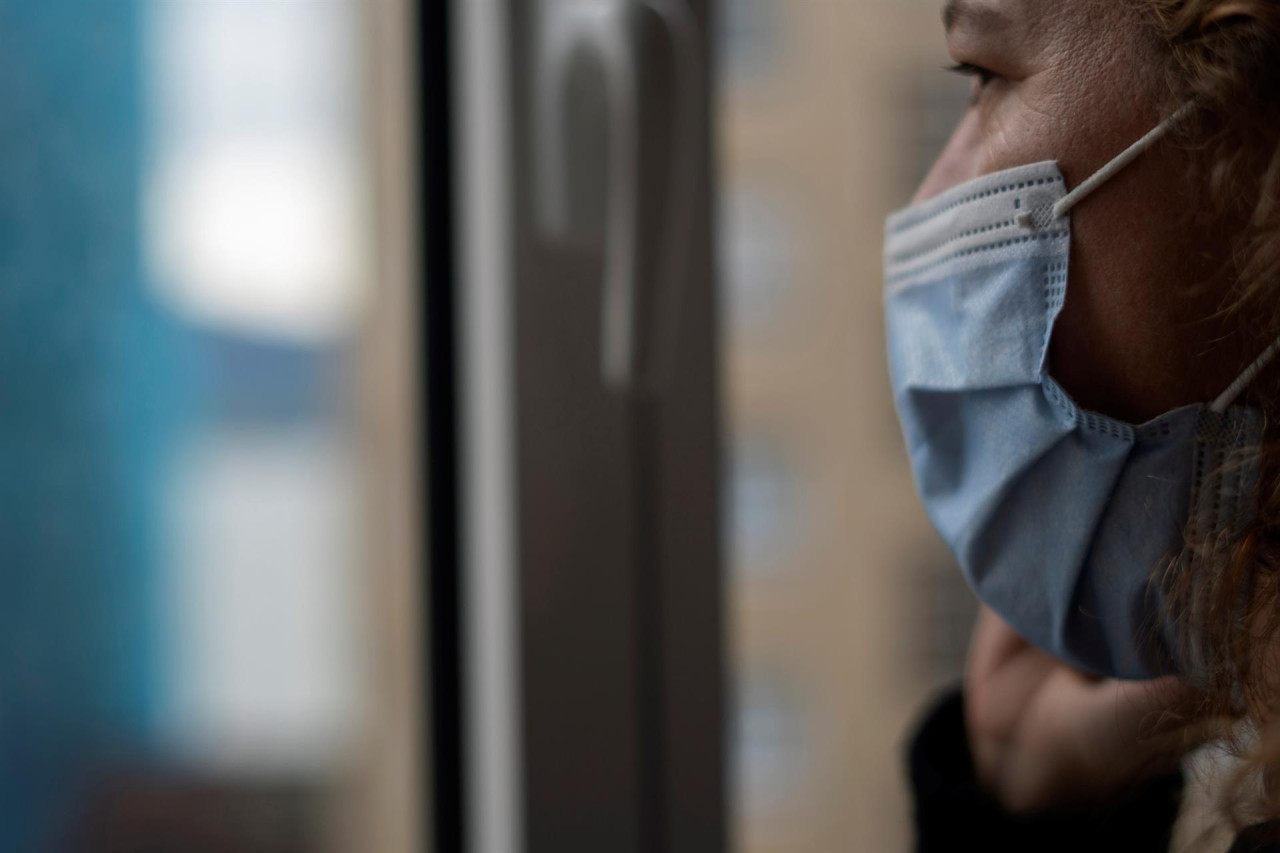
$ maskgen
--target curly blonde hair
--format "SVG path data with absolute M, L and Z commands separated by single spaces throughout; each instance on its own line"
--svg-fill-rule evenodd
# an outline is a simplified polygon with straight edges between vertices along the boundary
M 1167 111 L 1193 100 L 1198 107 L 1180 131 L 1192 168 L 1190 176 L 1200 214 L 1208 220 L 1242 223 L 1230 247 L 1229 291 L 1222 295 L 1221 309 L 1255 350 L 1280 337 L 1280 0 L 1129 0 L 1152 29 L 1161 59 L 1157 90 Z M 1265 413 L 1264 442 L 1256 451 L 1261 466 L 1254 519 L 1245 529 L 1207 541 L 1189 541 L 1161 582 L 1168 586 L 1170 612 L 1205 664 L 1204 692 L 1189 715 L 1245 719 L 1256 736 L 1229 742 L 1243 760 L 1235 784 L 1228 788 L 1227 812 L 1235 824 L 1280 818 L 1280 369 L 1271 368 L 1252 387 L 1252 401 Z M 1260 799 L 1248 781 L 1263 779 Z

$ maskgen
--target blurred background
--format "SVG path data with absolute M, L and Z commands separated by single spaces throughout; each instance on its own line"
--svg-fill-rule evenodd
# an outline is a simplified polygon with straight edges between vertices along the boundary
M 902 768 L 903 738 L 933 691 L 959 678 L 976 608 L 963 580 L 916 503 L 886 382 L 882 320 L 880 254 L 884 214 L 908 203 L 968 103 L 968 86 L 941 71 L 948 63 L 938 21 L 941 4 L 930 0 L 726 0 L 718 14 L 717 189 L 725 417 L 726 589 L 730 625 L 729 678 L 735 703 L 730 783 L 733 845 L 740 851 L 910 850 L 909 808 Z
M 959 678 L 975 605 L 914 497 L 885 376 L 879 269 L 883 216 L 908 201 L 966 105 L 969 85 L 945 73 L 938 0 L 113 0 L 0 0 L 0 690 L 0 849 L 20 851 L 728 851 L 790 853 L 911 848 L 902 741 L 930 695 Z

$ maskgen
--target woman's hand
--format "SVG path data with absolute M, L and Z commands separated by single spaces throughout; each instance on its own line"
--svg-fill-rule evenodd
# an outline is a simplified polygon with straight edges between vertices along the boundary
M 1174 768 L 1185 753 L 1213 735 L 1215 727 L 1180 714 L 1194 694 L 1178 678 L 1170 677 L 1148 682 L 1126 682 L 1093 678 L 1076 671 L 1024 640 L 990 610 L 982 608 L 971 644 L 966 676 L 966 724 L 978 778 L 1011 814 L 1028 814 L 1102 801 L 1127 787 Z

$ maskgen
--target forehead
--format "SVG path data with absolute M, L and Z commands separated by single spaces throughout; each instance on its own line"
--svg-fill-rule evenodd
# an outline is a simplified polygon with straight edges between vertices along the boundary
M 950 32 L 958 28 L 1001 29 L 1009 26 L 1013 23 L 1011 10 L 1007 8 L 1013 4 L 997 0 L 947 0 L 943 8 L 942 17 L 945 29 Z
M 1131 48 L 1138 23 L 1132 3 L 1125 0 L 947 0 L 942 6 L 942 20 L 953 46 L 975 46 L 1028 58 L 1047 52 L 1057 64 L 1073 59 L 1077 61 L 1095 61 L 1120 49 Z
M 1121 0 L 948 0 L 943 4 L 942 19 L 947 30 L 962 28 L 988 30 L 1000 30 L 1008 28 L 1036 29 L 1068 22 L 1082 28 L 1102 21 L 1108 26 L 1114 26 L 1116 22 L 1131 17 L 1127 14 L 1129 4 Z

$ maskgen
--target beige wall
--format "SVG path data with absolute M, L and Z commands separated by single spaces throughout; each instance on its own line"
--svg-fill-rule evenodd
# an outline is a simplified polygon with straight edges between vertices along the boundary
M 794 779 L 762 803 L 741 803 L 737 821 L 738 849 L 746 851 L 888 851 L 909 849 L 908 804 L 901 768 L 901 737 L 933 687 L 955 675 L 956 654 L 931 664 L 927 626 L 936 596 L 952 595 L 951 565 L 914 496 L 887 387 L 881 308 L 880 261 L 883 216 L 908 200 L 923 149 L 938 143 L 922 113 L 923 92 L 953 104 L 963 98 L 964 84 L 946 80 L 938 2 L 922 0 L 772 0 L 781 29 L 774 60 L 738 82 L 722 72 L 720 122 L 721 186 L 727 204 L 744 186 L 777 207 L 790 250 L 790 281 L 768 320 L 741 334 L 726 326 L 727 409 L 734 437 L 764 436 L 777 446 L 799 483 L 801 535 L 784 557 L 753 571 L 750 555 L 739 549 L 731 596 L 733 664 L 739 680 L 775 679 L 798 723 L 798 735 L 782 726 L 780 753 L 799 752 Z
M 418 409 L 419 223 L 415 210 L 416 158 L 413 38 L 416 32 L 410 0 L 380 0 L 366 5 L 365 61 L 369 135 L 374 174 L 372 222 L 374 287 L 358 354 L 361 378 L 356 404 L 360 413 L 367 489 L 366 552 L 368 663 L 372 671 L 362 757 L 344 786 L 335 850 L 417 853 L 428 831 L 430 815 L 424 813 L 428 781 L 423 773 L 426 701 L 421 645 L 424 634 L 421 578 L 425 545 L 419 484 L 421 427 Z

